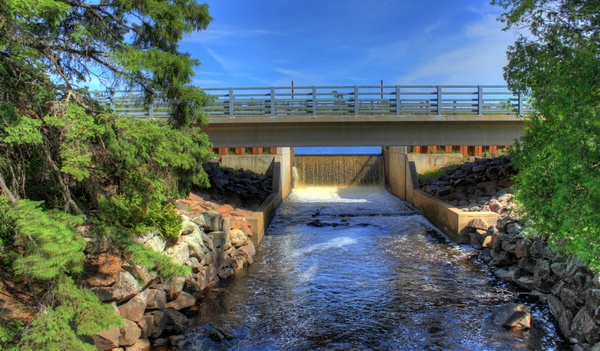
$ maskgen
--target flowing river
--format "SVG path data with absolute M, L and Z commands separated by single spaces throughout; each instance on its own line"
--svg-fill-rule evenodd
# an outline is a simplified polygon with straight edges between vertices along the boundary
M 533 329 L 514 333 L 492 323 L 491 313 L 493 309 L 512 300 L 514 296 L 492 278 L 486 267 L 474 261 L 475 252 L 451 243 L 410 207 L 380 187 L 367 186 L 342 189 L 321 187 L 295 190 L 283 204 L 258 249 L 254 264 L 238 272 L 217 288 L 209 291 L 200 303 L 200 313 L 187 337 L 186 350 L 569 350 L 557 334 L 546 309 L 532 304 Z M 217 342 L 210 337 L 213 327 L 226 331 L 228 338 Z

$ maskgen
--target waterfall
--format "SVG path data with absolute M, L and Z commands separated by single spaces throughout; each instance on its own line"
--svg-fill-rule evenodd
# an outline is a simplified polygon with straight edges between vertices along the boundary
M 379 155 L 340 155 L 332 156 L 328 155 L 326 156 L 295 156 L 294 175 L 294 187 L 313 186 L 346 186 L 369 185 L 384 185 L 384 164 L 383 157 Z

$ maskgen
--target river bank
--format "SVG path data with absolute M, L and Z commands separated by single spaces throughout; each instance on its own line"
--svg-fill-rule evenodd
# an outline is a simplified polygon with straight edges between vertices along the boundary
M 491 272 L 498 277 L 510 282 L 518 288 L 519 293 L 534 296 L 549 307 L 563 336 L 568 340 L 574 350 L 600 350 L 600 276 L 588 267 L 585 262 L 572 255 L 565 255 L 554 249 L 543 235 L 535 235 L 522 213 L 514 202 L 511 177 L 515 172 L 510 163 L 510 156 L 505 155 L 492 158 L 475 158 L 459 165 L 451 165 L 444 168 L 442 174 L 438 177 L 420 181 L 422 188 L 425 192 L 465 211 L 491 211 L 498 214 L 498 222 L 494 225 L 490 225 L 481 219 L 472 220 L 468 225 L 472 248 L 479 250 L 480 259 L 489 265 Z

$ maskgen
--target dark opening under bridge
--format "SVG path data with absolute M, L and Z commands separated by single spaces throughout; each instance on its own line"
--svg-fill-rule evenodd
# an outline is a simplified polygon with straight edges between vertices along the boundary
M 469 86 L 336 86 L 237 88 L 203 88 L 205 92 L 213 97 L 213 102 L 202 108 L 209 118 L 209 124 L 204 130 L 216 147 L 299 146 L 439 145 L 509 145 L 522 135 L 523 127 L 523 115 L 529 113 L 529 106 L 521 96 L 511 93 L 506 86 L 489 85 Z M 151 105 L 143 105 L 140 92 L 100 92 L 94 93 L 99 102 L 117 113 L 133 117 L 154 118 L 168 117 L 169 105 L 158 99 Z

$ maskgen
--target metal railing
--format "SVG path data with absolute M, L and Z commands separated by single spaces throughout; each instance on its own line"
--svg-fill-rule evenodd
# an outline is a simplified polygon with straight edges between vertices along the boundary
M 515 95 L 505 86 L 497 85 L 461 86 L 387 86 L 336 86 L 232 88 L 203 88 L 205 92 L 212 97 L 212 102 L 201 109 L 210 117 L 255 116 L 328 116 L 336 115 L 349 116 L 388 115 L 472 115 L 476 116 L 493 115 L 522 115 L 530 113 L 530 106 L 519 94 Z M 109 93 L 97 91 L 92 93 L 100 103 L 118 113 L 134 117 L 168 117 L 169 105 L 163 100 L 157 98 L 152 105 L 144 105 L 141 92 L 114 91 Z

